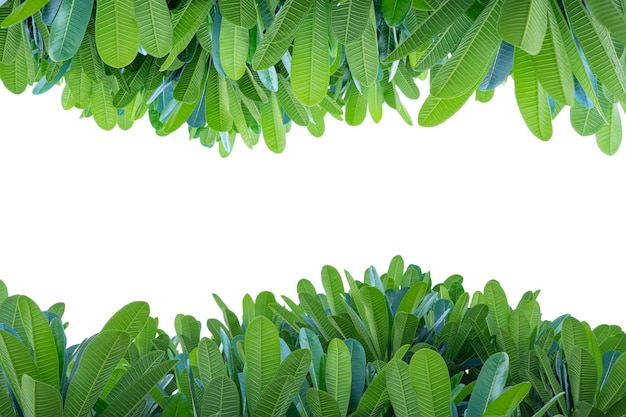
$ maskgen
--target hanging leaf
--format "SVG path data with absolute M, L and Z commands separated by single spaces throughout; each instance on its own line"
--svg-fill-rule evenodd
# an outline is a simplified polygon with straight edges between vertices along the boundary
M 514 46 L 503 40 L 497 52 L 491 67 L 477 89 L 483 91 L 492 90 L 504 82 L 510 75 L 513 65 Z
M 405 18 L 411 8 L 412 2 L 411 0 L 382 0 L 382 11 L 384 19 L 388 26 L 393 27 L 399 26 Z
M 227 132 L 231 129 L 233 121 L 229 109 L 229 104 L 226 84 L 228 81 L 218 73 L 212 64 L 209 69 L 207 83 L 206 82 L 205 101 L 206 119 L 209 127 L 214 130 Z
M 431 95 L 428 96 L 424 102 L 418 114 L 418 125 L 426 127 L 433 127 L 442 123 L 448 119 L 458 111 L 469 99 L 473 93 L 472 88 L 470 91 L 459 97 L 448 99 L 439 98 Z
M 332 0 L 330 12 L 331 14 L 331 28 L 333 34 L 341 44 L 346 45 L 356 41 L 361 38 L 362 34 L 367 27 L 370 16 L 370 11 L 372 4 L 372 0 L 356 0 L 346 1 Z
M 15 25 L 7 28 L 0 27 L 0 64 L 9 64 L 13 62 L 18 55 L 22 41 L 24 32 L 22 25 Z M 8 16 L 11 9 L 10 7 L 0 7 L 0 19 Z
M 307 106 L 313 106 L 320 103 L 326 94 L 328 88 L 329 78 L 328 37 L 329 5 L 328 0 L 319 0 L 310 8 L 301 26 L 298 30 L 295 37 L 292 55 L 291 78 L 291 84 L 296 98 Z
M 518 47 L 531 55 L 536 55 L 542 48 L 547 26 L 547 9 L 548 1 L 544 0 L 505 0 L 502 9 L 502 14 L 499 21 L 498 31 L 503 40 Z
M 587 136 L 595 134 L 602 126 L 606 124 L 605 120 L 604 120 L 596 107 L 587 108 L 578 102 L 576 102 L 570 111 L 570 122 L 575 131 L 582 136 Z
M 140 44 L 147 53 L 158 58 L 164 57 L 171 49 L 173 37 L 173 27 L 169 11 L 166 0 L 144 0 L 142 1 L 134 1 L 136 24 L 138 28 Z
M 346 101 L 345 118 L 347 123 L 352 126 L 360 125 L 365 119 L 367 111 L 368 96 L 369 91 L 367 87 L 361 87 L 362 94 L 354 84 L 350 84 L 346 92 L 347 97 Z
M 607 114 L 608 124 L 605 124 L 599 128 L 596 134 L 596 142 L 601 151 L 608 155 L 613 155 L 617 152 L 622 140 L 622 129 L 621 120 L 617 104 L 613 104 L 610 108 Z
M 613 36 L 622 44 L 626 44 L 626 19 L 624 15 L 624 10 L 619 7 L 619 2 L 599 0 L 586 0 L 585 3 L 590 12 L 599 23 L 606 27 Z
M 7 27 L 22 21 L 41 9 L 47 4 L 49 0 L 26 0 L 17 7 L 13 9 L 9 16 L 0 22 L 0 27 Z
M 379 66 L 379 57 L 378 44 L 375 25 L 375 20 L 372 9 L 370 21 L 362 35 L 358 40 L 349 44 L 345 45 L 345 52 L 349 70 L 352 76 L 361 86 L 370 87 L 376 80 L 378 76 Z
M 52 22 L 50 29 L 48 52 L 51 59 L 55 61 L 64 61 L 73 57 L 78 50 L 83 40 L 92 12 L 94 0 L 62 0 L 58 11 Z
M 234 25 L 248 29 L 254 27 L 257 21 L 256 4 L 255 0 L 221 0 L 219 3 L 221 13 L 225 20 Z
M 221 22 L 219 41 L 220 51 L 220 61 L 225 74 L 230 78 L 234 80 L 240 79 L 243 75 L 246 69 L 246 60 L 248 52 L 249 44 L 248 30 L 240 26 L 234 24 L 223 18 Z

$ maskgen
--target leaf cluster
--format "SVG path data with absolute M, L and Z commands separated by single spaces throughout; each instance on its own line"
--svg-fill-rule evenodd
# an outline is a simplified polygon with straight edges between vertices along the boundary
M 595 135 L 600 150 L 613 155 L 621 144 L 622 132 L 619 103 L 626 103 L 625 45 L 626 41 L 626 2 L 620 0 L 390 0 L 124 0 L 0 0 L 0 79 L 11 93 L 21 94 L 31 84 L 35 94 L 42 94 L 57 84 L 63 84 L 62 104 L 65 109 L 76 107 L 104 129 L 127 128 L 147 113 L 158 135 L 166 135 L 186 124 L 191 137 L 212 148 L 217 142 L 221 156 L 229 155 L 238 136 L 251 149 L 262 135 L 269 150 L 283 152 L 291 123 L 306 127 L 314 137 L 324 134 L 326 114 L 355 126 L 363 122 L 368 112 L 375 123 L 381 119 L 384 105 L 397 111 L 408 124 L 414 123 L 401 101 L 401 96 L 414 100 L 421 95 L 415 79 L 430 76 L 430 92 L 416 118 L 421 126 L 437 126 L 458 111 L 473 95 L 481 102 L 490 101 L 496 87 L 512 75 L 520 111 L 531 133 L 545 141 L 552 136 L 552 120 L 564 106 L 570 106 L 571 124 L 580 135 Z
M 9 296 L 3 283 L 0 287 L 0 415 L 26 417 L 139 416 L 143 417 L 278 416 L 300 417 L 383 416 L 425 417 L 482 416 L 623 416 L 626 412 L 626 335 L 619 326 L 600 325 L 594 329 L 566 314 L 553 321 L 542 320 L 536 292 L 526 292 L 513 309 L 499 283 L 493 280 L 472 295 L 464 291 L 461 276 L 455 275 L 436 285 L 431 284 L 430 274 L 396 256 L 381 277 L 372 266 L 365 271 L 363 282 L 356 280 L 346 271 L 347 289 L 337 270 L 327 265 L 322 270 L 322 293 L 305 278 L 298 283 L 298 302 L 283 296 L 280 302 L 269 291 L 243 298 L 243 315 L 241 320 L 214 294 L 224 320 L 210 319 L 205 323 L 211 337 L 201 337 L 202 324 L 192 316 L 180 314 L 175 318 L 175 335 L 171 337 L 158 327 L 145 302 L 131 302 L 112 316 L 99 333 L 74 346 L 67 346 L 62 319 L 65 304 L 58 303 L 43 311 L 26 295 Z

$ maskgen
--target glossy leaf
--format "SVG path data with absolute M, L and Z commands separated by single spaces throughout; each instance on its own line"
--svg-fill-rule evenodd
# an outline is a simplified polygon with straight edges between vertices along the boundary
M 51 59 L 55 61 L 64 61 L 71 58 L 78 50 L 83 40 L 92 12 L 94 0 L 62 0 L 57 13 L 50 27 L 48 52 Z

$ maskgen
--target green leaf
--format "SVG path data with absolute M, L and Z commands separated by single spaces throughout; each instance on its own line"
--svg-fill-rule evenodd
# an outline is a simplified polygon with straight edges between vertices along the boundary
M 26 346 L 19 341 L 14 335 L 4 330 L 0 330 L 0 363 L 4 372 L 5 377 L 19 404 L 22 400 L 21 379 L 26 374 L 36 379 L 40 376 L 38 370 Z
M 529 382 L 523 382 L 509 388 L 491 402 L 488 406 L 484 413 L 484 416 L 492 416 L 496 417 L 501 416 L 508 416 L 515 410 L 524 399 L 532 386 Z
M 591 69 L 599 79 L 619 101 L 626 101 L 626 73 L 616 52 L 609 33 L 605 28 L 593 21 L 586 11 L 580 0 L 564 0 L 565 9 L 567 13 L 567 17 Z
M 197 49 L 191 62 L 185 64 L 173 92 L 173 96 L 176 100 L 184 103 L 195 104 L 200 100 L 204 86 L 205 76 L 207 72 L 207 63 L 208 53 L 201 48 Z
M 409 365 L 398 359 L 392 359 L 386 367 L 387 371 L 387 391 L 396 417 L 412 417 L 420 415 L 418 412 L 418 402 L 417 395 L 412 385 L 410 374 Z
M 613 365 L 606 378 L 601 388 L 597 397 L 596 406 L 606 412 L 617 402 L 626 396 L 626 354 L 622 353 Z
M 53 417 L 63 417 L 63 403 L 58 388 L 34 379 L 25 373 L 22 378 L 22 401 L 24 417 L 36 417 L 40 416 Z
M 137 54 L 140 42 L 139 36 L 139 32 L 135 18 L 133 0 L 97 0 L 96 5 L 95 32 L 95 39 L 96 47 L 101 58 L 106 64 L 115 68 L 121 68 L 126 66 L 132 62 Z
M 219 41 L 221 65 L 227 76 L 234 80 L 240 79 L 243 75 L 246 69 L 246 60 L 248 52 L 249 43 L 248 30 L 243 27 L 234 24 L 225 19 L 221 21 Z
M 263 316 L 259 316 L 252 320 L 246 331 L 245 340 L 245 348 L 246 358 L 243 373 L 244 382 L 246 387 L 246 402 L 251 414 L 261 399 L 261 395 L 263 391 L 270 383 L 273 379 L 280 365 L 280 346 L 278 332 L 275 326 L 270 320 Z
M 443 358 L 435 351 L 428 349 L 420 349 L 412 356 L 409 369 L 411 384 L 417 395 L 419 415 L 424 416 L 452 417 L 451 400 L 451 390 L 447 367 Z
M 183 352 L 190 352 L 199 345 L 200 338 L 201 324 L 192 316 L 188 315 L 178 314 L 175 318 L 175 329 L 178 340 L 180 342 Z
M 109 90 L 105 85 L 105 81 L 97 83 L 93 83 L 90 97 L 91 109 L 94 119 L 99 127 L 105 130 L 111 130 L 116 126 L 117 120 L 117 110 L 113 104 L 111 95 L 109 94 Z
M 361 86 L 362 93 L 358 90 L 355 84 L 351 83 L 347 89 L 346 98 L 345 119 L 348 125 L 355 126 L 360 125 L 365 119 L 367 111 L 368 98 L 369 88 Z
M 7 27 L 19 22 L 20 22 L 29 17 L 44 7 L 50 0 L 26 0 L 13 10 L 7 18 L 1 21 L 0 27 Z
M 75 364 L 76 370 L 69 382 L 64 405 L 64 417 L 82 417 L 89 413 L 95 404 L 111 375 L 124 355 L 131 341 L 128 333 L 117 330 L 105 330 L 96 335 L 87 345 L 79 361 Z
M 261 40 L 253 56 L 252 65 L 255 70 L 265 69 L 275 64 L 286 52 L 313 4 L 319 2 L 312 0 L 288 0 L 280 9 L 265 35 Z
M 238 96 L 234 88 L 233 83 L 227 81 L 226 85 L 229 102 L 229 111 L 233 119 L 233 124 L 239 134 L 247 147 L 252 148 L 257 143 L 258 137 L 256 140 L 250 131 Z
M 336 401 L 342 415 L 347 415 L 348 407 L 350 399 L 352 378 L 351 361 L 350 353 L 345 343 L 339 339 L 332 339 L 328 346 L 328 357 L 326 361 L 325 376 L 326 390 Z
M 306 106 L 313 106 L 320 103 L 326 94 L 329 82 L 328 35 L 329 7 L 328 0 L 317 0 L 309 10 L 295 36 L 292 56 L 291 71 L 291 84 L 296 98 Z
M 433 127 L 442 123 L 455 114 L 469 99 L 475 90 L 471 89 L 463 95 L 455 98 L 448 99 L 444 99 L 429 95 L 424 102 L 418 114 L 418 124 L 425 127 Z
M 626 19 L 624 15 L 624 10 L 619 7 L 619 2 L 608 0 L 586 0 L 585 3 L 591 14 L 597 21 L 607 28 L 616 39 L 622 44 L 626 44 Z
M 371 0 L 357 0 L 345 1 L 333 0 L 331 3 L 331 25 L 332 33 L 341 44 L 346 45 L 360 39 L 367 26 L 370 15 L 370 11 L 372 3 Z
M 101 331 L 116 330 L 128 333 L 131 339 L 135 339 L 139 333 L 144 327 L 148 321 L 150 312 L 150 308 L 147 302 L 140 301 L 135 301 L 126 305 L 116 312 L 107 322 L 103 327 Z
M 488 71 L 501 43 L 501 41 L 496 28 L 502 6 L 500 0 L 488 4 L 471 26 L 468 32 L 461 40 L 457 48 L 450 59 L 446 62 L 432 79 L 430 93 L 434 96 L 441 98 L 454 98 L 462 96 L 469 91 L 484 78 Z
M 414 314 L 398 310 L 394 318 L 392 332 L 392 352 L 394 352 L 402 346 L 406 344 L 412 344 L 416 333 L 419 320 Z
M 19 53 L 24 33 L 24 29 L 22 25 L 15 25 L 7 28 L 0 28 L 0 64 L 9 64 L 14 62 Z M 0 7 L 0 19 L 1 19 L 7 16 L 11 9 L 10 7 Z
M 490 280 L 485 286 L 484 291 L 485 303 L 489 309 L 489 314 L 487 318 L 492 334 L 495 334 L 496 327 L 507 331 L 509 327 L 509 322 L 510 308 L 504 291 L 498 282 L 494 280 Z
M 387 371 L 387 367 L 384 367 L 374 378 L 367 388 L 360 400 L 357 410 L 349 416 L 355 417 L 378 416 L 384 408 L 389 402 L 389 397 L 387 389 L 387 379 L 386 375 Z
M 221 0 L 219 3 L 221 13 L 224 19 L 234 25 L 248 29 L 253 28 L 257 21 L 256 2 L 253 0 Z
M 345 415 L 340 412 L 338 404 L 332 396 L 328 393 L 311 387 L 307 392 L 306 397 L 307 402 L 312 412 L 314 417 L 341 417 Z
M 290 119 L 300 126 L 306 126 L 309 122 L 307 110 L 305 106 L 297 100 L 294 94 L 289 81 L 288 81 L 280 74 L 278 74 L 278 86 L 277 97 L 281 106 Z
M 439 5 L 427 18 L 423 20 L 416 30 L 414 31 L 405 39 L 384 59 L 384 62 L 390 62 L 398 60 L 419 49 L 423 44 L 431 42 L 434 37 L 446 29 L 452 23 L 462 15 L 474 2 L 474 0 L 444 0 Z
M 25 40 L 21 39 L 18 47 L 17 54 L 10 63 L 0 63 L 0 78 L 7 89 L 14 94 L 20 94 L 24 92 L 29 84 L 32 84 L 33 63 L 30 48 Z M 13 26 L 8 29 L 10 30 L 15 26 Z
M 139 31 L 139 36 L 140 44 L 147 53 L 158 58 L 164 57 L 171 49 L 173 38 L 173 26 L 168 6 L 166 0 L 135 0 L 134 2 L 136 23 Z
M 190 407 L 189 402 L 186 397 L 182 392 L 177 392 L 168 398 L 162 413 L 161 417 L 188 417 L 190 413 Z
M 361 86 L 370 87 L 377 80 L 379 68 L 379 56 L 378 43 L 373 12 L 372 8 L 372 15 L 370 20 L 360 38 L 353 42 L 345 45 L 345 50 L 346 58 L 351 75 Z
M 50 58 L 55 61 L 65 61 L 73 57 L 78 50 L 84 37 L 92 12 L 94 0 L 62 0 L 58 11 L 50 27 L 48 51 Z
M 574 80 L 568 58 L 567 52 L 559 30 L 557 21 L 551 8 L 548 11 L 549 22 L 541 49 L 536 55 L 531 58 L 538 79 L 542 86 L 551 97 L 559 103 L 563 103 L 570 106 L 574 105 Z
M 205 102 L 206 120 L 209 127 L 214 130 L 227 132 L 231 129 L 233 121 L 232 116 L 229 111 L 229 104 L 226 83 L 230 81 L 221 76 L 213 65 L 210 65 L 207 79 L 205 95 Z
M 272 152 L 279 153 L 285 150 L 286 142 L 285 130 L 282 123 L 282 116 L 276 95 L 276 93 L 271 92 L 269 97 L 270 99 L 268 102 L 260 104 L 261 120 L 262 132 L 264 140 L 267 146 Z
M 508 375 L 508 365 L 509 361 L 508 356 L 505 352 L 499 352 L 490 356 L 484 364 L 478 376 L 476 384 L 469 401 L 466 413 L 466 417 L 482 417 L 490 403 L 495 399 L 500 396 L 504 388 Z
M 202 403 L 202 413 L 201 417 L 216 415 L 214 416 L 234 417 L 242 415 L 240 408 L 240 395 L 236 385 L 231 379 L 224 375 L 211 380 L 209 384 L 205 387 Z
M 547 26 L 547 6 L 549 3 L 545 0 L 506 0 L 503 6 L 498 29 L 502 39 L 520 48 L 530 55 L 536 55 L 542 48 Z
M 362 317 L 368 329 L 374 344 L 377 359 L 386 360 L 388 355 L 389 338 L 390 328 L 388 307 L 386 298 L 380 290 L 374 287 L 364 286 L 359 290 L 359 295 L 362 305 Z
M 575 403 L 583 402 L 592 403 L 595 397 L 598 386 L 597 368 L 594 360 L 591 354 L 585 349 L 575 345 L 567 357 L 567 369 L 570 379 L 570 383 L 573 399 Z
M 325 265 L 322 269 L 321 273 L 322 285 L 323 285 L 331 312 L 335 315 L 339 315 L 346 312 L 346 310 L 341 298 L 345 293 L 341 277 L 339 273 L 333 266 Z
M 515 83 L 515 94 L 519 109 L 526 124 L 532 133 L 541 140 L 549 140 L 552 135 L 552 119 L 547 95 L 538 80 L 530 56 L 520 49 L 515 49 L 513 75 Z
M 278 376 L 271 381 L 264 390 L 252 414 L 252 417 L 267 417 L 284 416 L 294 398 L 298 390 L 299 386 L 292 376 L 287 375 L 285 376 Z
M 619 111 L 617 104 L 613 104 L 607 114 L 608 124 L 605 124 L 599 128 L 596 134 L 596 142 L 601 151 L 608 155 L 613 155 L 617 152 L 622 140 L 622 126 Z
M 382 0 L 382 9 L 383 17 L 388 26 L 393 27 L 399 26 L 402 22 L 411 8 L 412 0 Z
M 383 108 L 383 88 L 379 82 L 374 82 L 368 90 L 368 107 L 370 115 L 373 121 L 377 123 L 381 120 L 382 116 Z

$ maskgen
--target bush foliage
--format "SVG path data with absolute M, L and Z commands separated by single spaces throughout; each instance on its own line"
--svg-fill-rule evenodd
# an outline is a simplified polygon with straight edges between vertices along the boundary
M 211 337 L 201 337 L 203 324 L 191 316 L 179 314 L 175 319 L 176 335 L 170 336 L 160 329 L 146 302 L 130 302 L 110 318 L 100 332 L 68 348 L 62 320 L 64 305 L 60 302 L 43 311 L 26 295 L 8 296 L 4 283 L 0 292 L 0 414 L 4 416 L 45 417 L 124 416 L 198 417 L 275 416 L 311 417 L 370 416 L 438 417 L 467 416 L 621 416 L 626 415 L 626 334 L 616 325 L 591 326 L 566 314 L 553 321 L 542 320 L 537 291 L 525 293 L 515 307 L 511 307 L 499 282 L 491 281 L 472 295 L 464 291 L 459 274 L 433 286 L 429 275 L 413 264 L 406 267 L 398 255 L 381 277 L 373 267 L 366 269 L 362 283 L 346 272 L 347 288 L 335 267 L 322 268 L 322 293 L 304 278 L 297 285 L 298 301 L 283 296 L 280 301 L 270 292 L 244 296 L 242 320 L 215 295 L 224 320 L 210 319 L 205 324 Z
M 247 147 L 254 147 L 262 135 L 267 146 L 274 152 L 283 152 L 291 122 L 306 127 L 315 137 L 324 134 L 326 114 L 356 126 L 364 121 L 367 111 L 376 123 L 381 119 L 385 103 L 411 125 L 413 120 L 400 98 L 417 99 L 421 93 L 414 80 L 430 76 L 430 92 L 416 118 L 421 126 L 435 126 L 447 120 L 475 94 L 477 101 L 488 102 L 495 88 L 513 76 L 519 110 L 531 133 L 545 141 L 552 136 L 552 120 L 564 106 L 570 106 L 571 124 L 580 135 L 594 135 L 602 152 L 615 154 L 622 140 L 619 103 L 626 103 L 625 47 L 626 41 L 626 2 L 617 0 L 219 0 L 0 0 L 0 78 L 9 91 L 19 94 L 34 84 L 33 92 L 40 95 L 59 83 L 64 84 L 62 104 L 65 109 L 76 107 L 104 129 L 127 128 L 147 113 L 158 135 L 167 135 L 186 123 L 191 137 L 210 147 L 218 142 L 221 155 L 229 155 L 238 135 Z

